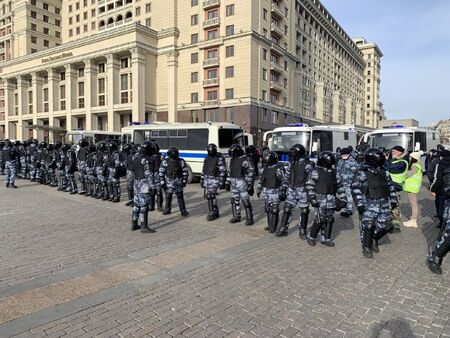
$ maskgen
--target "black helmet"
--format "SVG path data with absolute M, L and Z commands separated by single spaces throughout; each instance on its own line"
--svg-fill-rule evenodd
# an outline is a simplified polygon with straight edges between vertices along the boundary
M 28 147 L 28 146 L 30 142 L 27 140 L 26 140 L 22 142 L 22 144 L 25 148 Z
M 53 151 L 54 149 L 54 145 L 50 143 L 47 145 L 47 150 L 49 151 Z
M 375 168 L 380 168 L 384 166 L 385 160 L 385 156 L 383 152 L 380 149 L 376 148 L 371 148 L 367 150 L 366 151 L 364 155 L 364 162 L 368 165 Z
M 97 144 L 97 149 L 102 152 L 103 152 L 107 150 L 107 146 L 106 142 L 102 141 Z
M 89 145 L 89 141 L 85 138 L 82 138 L 79 142 L 80 147 L 87 147 Z
M 70 145 L 66 143 L 62 145 L 61 149 L 62 151 L 66 151 L 70 150 Z
M 94 153 L 96 150 L 96 146 L 93 144 L 89 144 L 88 147 L 88 153 Z
M 253 145 L 248 145 L 245 149 L 245 153 L 248 155 L 256 155 L 257 153 L 257 148 Z
M 47 143 L 43 141 L 44 142 L 41 142 L 39 147 L 42 149 L 46 149 L 47 147 Z
M 153 143 L 150 141 L 145 141 L 140 145 L 139 150 L 141 154 L 146 156 L 150 156 L 154 155 L 155 151 L 155 147 Z
M 341 153 L 342 149 L 341 147 L 337 147 L 336 149 L 336 153 Z
M 11 148 L 13 145 L 13 143 L 8 139 L 7 138 L 4 142 L 4 146 L 7 147 Z
M 114 141 L 109 141 L 108 144 L 108 148 L 111 153 L 118 150 L 118 144 Z
M 350 147 L 346 148 L 342 148 L 340 152 L 341 155 L 349 155 L 351 152 L 352 151 L 348 148 Z
M 275 152 L 271 151 L 268 151 L 264 156 L 264 161 L 270 166 L 274 165 L 278 163 L 278 156 Z
M 178 159 L 179 157 L 179 150 L 175 147 L 170 147 L 167 152 L 168 157 L 172 159 Z
M 290 149 L 290 157 L 295 160 L 297 160 L 304 156 L 306 154 L 306 150 L 304 146 L 300 144 L 294 144 Z
M 154 142 L 155 150 L 156 153 L 159 153 L 160 152 L 160 148 L 158 144 L 159 143 Z
M 324 151 L 319 154 L 319 155 L 317 163 L 318 166 L 323 167 L 330 169 L 336 164 L 336 159 L 333 153 L 329 151 Z
M 348 148 L 349 151 L 352 152 L 354 150 L 352 145 L 349 145 Z
M 36 145 L 40 144 L 38 143 L 40 142 L 36 139 L 32 139 L 32 143 Z
M 57 150 L 61 148 L 62 146 L 62 142 L 60 141 L 56 141 L 55 144 L 55 149 Z
M 22 145 L 21 141 L 17 140 L 14 142 L 14 146 L 18 147 Z
M 238 144 L 234 144 L 230 147 L 229 151 L 229 155 L 230 157 L 234 157 L 236 158 L 241 156 L 244 155 L 244 151 L 240 145 Z
M 133 145 L 129 143 L 124 145 L 123 144 L 122 151 L 126 154 L 130 154 L 131 150 L 132 152 L 133 146 Z
M 206 150 L 207 148 L 207 151 L 208 155 L 213 157 L 217 155 L 218 151 L 217 145 L 216 145 L 212 143 L 210 144 L 208 144 Z

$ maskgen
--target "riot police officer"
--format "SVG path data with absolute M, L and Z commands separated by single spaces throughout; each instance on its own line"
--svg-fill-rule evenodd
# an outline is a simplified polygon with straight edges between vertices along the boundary
M 86 163 L 88 154 L 88 150 L 89 142 L 86 138 L 82 138 L 79 142 L 79 148 L 77 156 L 77 164 L 81 188 L 79 192 L 80 196 L 86 194 L 86 190 L 87 170 L 87 165 Z
M 5 169 L 5 163 L 3 157 L 3 153 L 2 151 L 5 145 L 5 142 L 1 140 L 0 141 L 0 175 L 5 175 L 4 171 Z
M 2 157 L 5 164 L 5 180 L 6 188 L 18 188 L 15 184 L 16 172 L 16 162 L 18 158 L 18 153 L 16 149 L 14 149 L 13 144 L 8 138 L 4 143 L 4 146 L 2 150 Z
M 77 168 L 77 157 L 75 148 L 69 146 L 69 148 L 67 151 L 67 162 L 65 170 L 66 171 L 67 185 L 66 192 L 70 192 L 70 194 L 77 194 L 78 192 L 77 182 L 76 179 L 75 174 L 78 169 Z
M 102 141 L 98 143 L 97 148 L 96 160 L 95 163 L 96 167 L 97 187 L 96 189 L 97 193 L 96 199 L 100 199 L 105 200 L 109 199 L 109 195 L 107 187 L 107 167 L 108 151 L 106 142 Z
M 148 220 L 151 186 L 154 185 L 154 177 L 152 173 L 152 165 L 151 157 L 155 149 L 153 143 L 146 141 L 141 144 L 137 153 L 133 155 L 132 164 L 132 169 L 134 177 L 134 199 L 133 204 L 131 230 L 133 231 L 139 229 L 143 233 L 153 233 L 156 231 L 148 226 Z M 139 228 L 138 221 L 140 217 L 141 222 Z
M 68 162 L 67 155 L 67 151 L 69 150 L 70 146 L 67 144 L 63 144 L 60 142 L 55 143 L 55 147 L 57 151 L 57 159 L 58 177 L 58 186 L 57 190 L 60 191 L 65 191 L 67 187 L 67 183 L 66 166 Z
M 155 209 L 155 201 L 159 212 L 163 212 L 163 191 L 160 183 L 159 172 L 160 167 L 162 162 L 165 158 L 163 154 L 160 153 L 160 149 L 159 145 L 155 142 L 154 143 L 155 149 L 155 153 L 153 156 L 154 165 L 153 167 L 155 179 L 156 189 L 153 196 L 156 196 L 156 198 L 151 199 L 150 204 L 150 211 L 156 210 Z
M 39 145 L 36 154 L 36 166 L 35 164 L 36 170 L 36 179 L 40 184 L 44 184 L 45 182 L 46 170 L 45 165 L 45 161 L 47 149 L 47 143 L 43 141 Z
M 276 236 L 284 236 L 288 234 L 288 229 L 289 223 L 292 213 L 293 207 L 299 207 L 300 211 L 300 218 L 298 226 L 300 238 L 307 240 L 307 229 L 309 210 L 309 204 L 308 197 L 305 185 L 309 175 L 311 174 L 314 169 L 314 163 L 310 161 L 304 146 L 300 144 L 296 144 L 290 148 L 290 163 L 286 168 L 286 172 L 281 193 L 281 197 L 286 199 L 284 206 L 281 222 L 276 232 Z
M 107 182 L 109 194 L 109 200 L 113 202 L 119 202 L 121 194 L 120 181 L 120 177 L 122 177 L 126 174 L 126 170 L 123 164 L 124 160 L 122 154 L 118 148 L 118 144 L 114 141 L 109 141 L 108 146 L 109 153 L 107 159 L 108 175 Z
M 356 160 L 351 153 L 351 148 L 343 148 L 341 151 L 341 158 L 337 164 L 336 169 L 340 176 L 342 180 L 343 185 L 346 192 L 347 200 L 347 204 L 346 208 L 342 211 L 340 215 L 344 217 L 350 217 L 353 213 L 353 200 L 351 194 L 351 184 L 353 180 L 355 174 L 359 168 L 360 164 Z
M 263 160 L 266 165 L 263 169 L 257 190 L 257 195 L 259 198 L 262 194 L 265 204 L 265 210 L 267 217 L 267 221 L 268 225 L 263 229 L 272 233 L 274 233 L 278 226 L 280 207 L 280 194 L 282 183 L 284 180 L 284 166 L 278 163 L 278 155 L 274 152 L 267 152 L 264 156 Z
M 125 164 L 127 172 L 126 177 L 128 200 L 124 205 L 129 206 L 133 204 L 134 195 L 133 194 L 134 181 L 133 170 L 133 157 L 135 153 L 133 144 L 129 143 L 124 145 L 123 144 L 122 151 L 125 157 Z
M 45 161 L 46 173 L 47 174 L 46 179 L 46 184 L 51 186 L 52 187 L 57 187 L 58 185 L 56 177 L 57 159 L 57 155 L 53 144 L 47 144 L 47 149 Z
M 38 141 L 34 138 L 30 143 L 27 149 L 28 161 L 30 177 L 30 182 L 35 182 L 37 178 L 37 163 L 36 159 L 38 147 Z
M 171 213 L 173 193 L 177 196 L 179 208 L 182 216 L 188 216 L 189 214 L 186 209 L 183 191 L 184 187 L 186 187 L 189 173 L 188 174 L 188 169 L 184 159 L 180 158 L 178 149 L 175 147 L 170 147 L 167 152 L 168 157 L 163 160 L 160 167 L 159 174 L 162 189 L 166 191 L 166 202 L 163 214 L 166 215 Z
M 209 213 L 207 216 L 207 221 L 212 221 L 219 218 L 219 210 L 216 196 L 219 188 L 225 188 L 226 174 L 226 167 L 225 158 L 218 151 L 217 145 L 214 144 L 210 144 L 206 147 L 208 156 L 205 158 L 200 179 L 200 184 L 206 193 L 204 195 L 208 202 Z
M 388 172 L 384 169 L 385 161 L 385 155 L 379 148 L 370 148 L 365 152 L 364 159 L 364 163 L 357 172 L 352 184 L 352 195 L 360 215 L 361 223 L 361 234 L 363 255 L 368 258 L 373 258 L 373 252 L 378 252 L 378 242 L 382 237 L 388 233 L 393 226 L 390 208 L 396 208 L 398 203 L 396 192 L 396 188 L 391 179 Z
M 310 175 L 306 183 L 306 189 L 308 193 L 308 197 L 311 204 L 315 209 L 315 217 L 309 232 L 307 241 L 311 246 L 315 245 L 319 232 L 321 232 L 320 242 L 326 246 L 333 247 L 334 243 L 331 239 L 332 227 L 334 223 L 334 212 L 339 211 L 348 204 L 342 180 L 339 173 L 337 173 L 333 166 L 337 163 L 334 154 L 325 150 L 319 154 L 317 165 Z
M 250 198 L 254 193 L 254 189 L 255 171 L 252 163 L 244 153 L 244 151 L 239 144 L 233 144 L 228 151 L 231 158 L 228 171 L 226 185 L 226 190 L 232 193 L 231 203 L 233 218 L 229 221 L 231 224 L 241 222 L 241 200 L 245 209 L 246 215 L 246 220 L 245 225 L 249 226 L 254 224 L 252 204 L 251 206 Z

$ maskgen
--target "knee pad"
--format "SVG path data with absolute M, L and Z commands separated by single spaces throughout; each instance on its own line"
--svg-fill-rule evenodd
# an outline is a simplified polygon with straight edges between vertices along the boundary
M 310 211 L 310 209 L 308 208 L 300 208 L 301 215 L 302 214 L 308 215 Z
M 247 200 L 243 200 L 242 202 L 245 208 L 251 207 L 251 204 L 249 199 L 245 199 Z
M 268 213 L 270 212 L 270 206 L 267 204 L 265 204 L 265 212 Z
M 214 197 L 212 193 L 208 192 L 207 192 L 205 196 L 208 200 L 213 198 Z
M 363 223 L 364 227 L 365 230 L 370 231 L 374 231 L 376 227 L 375 222 L 372 220 L 368 220 Z
M 287 214 L 291 214 L 292 212 L 292 210 L 293 206 L 291 204 L 287 203 L 284 204 L 283 212 Z
M 278 214 L 280 210 L 278 205 L 274 204 L 272 204 L 270 208 L 270 212 L 273 214 Z

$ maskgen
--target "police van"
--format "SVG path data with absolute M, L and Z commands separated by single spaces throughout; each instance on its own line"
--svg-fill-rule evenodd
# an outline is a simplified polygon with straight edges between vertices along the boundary
M 356 149 L 357 141 L 357 132 L 353 126 L 330 126 L 324 125 L 311 127 L 306 124 L 297 123 L 282 127 L 277 128 L 264 134 L 264 140 L 266 144 L 270 149 L 278 154 L 280 160 L 284 162 L 289 161 L 289 150 L 293 145 L 298 144 L 304 145 L 309 156 L 313 159 L 317 158 L 318 154 L 323 151 L 330 151 L 335 152 L 337 147 L 346 147 L 351 146 Z
M 158 144 L 163 155 L 169 147 L 174 146 L 179 149 L 180 155 L 186 162 L 189 170 L 189 183 L 193 178 L 201 175 L 204 158 L 207 158 L 206 146 L 211 143 L 218 145 L 218 151 L 222 153 L 225 157 L 228 157 L 228 150 L 232 144 L 238 143 L 246 147 L 246 136 L 241 127 L 235 124 L 226 122 L 190 123 L 171 123 L 160 122 L 146 124 L 134 123 L 130 126 L 122 128 L 122 140 L 128 140 L 136 144 L 140 144 L 145 141 L 149 140 Z
M 86 138 L 89 142 L 95 144 L 102 141 L 106 141 L 113 140 L 120 141 L 121 136 L 121 132 L 111 132 L 96 130 L 91 131 L 83 130 L 74 130 L 67 133 L 67 137 L 69 142 L 74 144 L 78 144 L 78 143 L 82 138 Z

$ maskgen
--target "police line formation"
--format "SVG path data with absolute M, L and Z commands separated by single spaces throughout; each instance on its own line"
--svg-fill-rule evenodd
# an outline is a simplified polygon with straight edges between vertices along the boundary
M 365 257 L 372 258 L 374 253 L 379 252 L 378 241 L 388 233 L 399 232 L 398 193 L 408 180 L 410 191 L 418 192 L 422 183 L 421 168 L 420 178 L 406 179 L 408 164 L 401 156 L 392 155 L 406 153 L 401 146 L 393 147 L 391 159 L 379 148 L 360 149 L 359 153 L 351 148 L 339 149 L 337 155 L 327 151 L 321 152 L 316 163 L 310 160 L 303 145 L 297 144 L 290 148 L 289 164 L 279 163 L 277 154 L 264 147 L 262 153 L 262 171 L 256 191 L 257 196 L 264 199 L 267 222 L 265 230 L 278 236 L 287 236 L 293 210 L 298 208 L 300 212 L 298 224 L 299 236 L 313 247 L 317 242 L 332 248 L 334 244 L 331 238 L 336 211 L 345 218 L 352 215 L 354 202 L 359 215 L 362 252 Z M 166 215 L 171 213 L 173 194 L 177 197 L 179 209 L 182 216 L 188 216 L 183 192 L 188 180 L 188 169 L 177 148 L 169 148 L 165 157 L 154 142 L 146 141 L 139 145 L 125 144 L 120 151 L 116 141 L 101 142 L 92 145 L 85 139 L 80 140 L 79 147 L 59 142 L 49 144 L 32 139 L 23 142 L 6 140 L 0 144 L 0 161 L 7 188 L 16 188 L 15 177 L 55 187 L 59 190 L 119 203 L 121 195 L 120 178 L 126 177 L 128 194 L 126 205 L 132 206 L 131 230 L 139 230 L 144 233 L 154 233 L 148 222 L 149 211 L 157 210 Z M 249 226 L 254 224 L 252 205 L 250 198 L 255 193 L 254 186 L 258 170 L 256 149 L 253 145 L 244 149 L 238 144 L 232 145 L 229 150 L 230 161 L 228 167 L 223 155 L 219 153 L 216 145 L 209 143 L 200 181 L 209 209 L 207 220 L 212 221 L 219 218 L 218 191 L 222 188 L 231 193 L 232 217 L 230 223 L 241 223 L 241 203 L 245 211 L 245 225 Z M 440 233 L 437 240 L 430 249 L 426 262 L 432 273 L 442 273 L 441 266 L 443 258 L 450 250 L 450 152 L 441 147 L 435 154 L 436 160 L 434 164 L 436 175 L 442 182 L 434 182 L 444 193 L 443 208 L 440 212 Z M 310 205 L 314 212 L 312 224 L 308 227 Z M 78 172 L 80 188 L 77 182 L 75 172 Z M 439 161 L 449 160 L 439 167 Z

